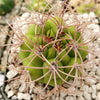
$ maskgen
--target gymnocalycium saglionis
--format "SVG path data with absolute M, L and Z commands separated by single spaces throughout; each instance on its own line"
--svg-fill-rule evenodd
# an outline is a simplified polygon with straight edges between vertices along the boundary
M 42 0 L 38 0 L 37 9 L 38 7 L 38 12 L 35 12 L 35 10 L 31 12 L 32 16 L 31 18 L 25 18 L 23 21 L 27 22 L 22 24 L 23 25 L 18 25 L 19 21 L 20 20 L 18 20 L 15 25 L 14 23 L 12 28 L 14 32 L 13 36 L 18 37 L 14 39 L 18 42 L 11 44 L 11 48 L 15 46 L 16 44 L 16 47 L 15 52 L 19 46 L 18 59 L 20 59 L 20 62 L 16 63 L 14 63 L 16 66 L 21 65 L 23 71 L 26 71 L 27 75 L 25 73 L 25 77 L 27 76 L 29 79 L 27 83 L 29 84 L 30 83 L 34 82 L 38 83 L 45 84 L 43 89 L 41 90 L 44 90 L 50 86 L 54 88 L 53 90 L 63 89 L 67 91 L 67 93 L 69 93 L 67 88 L 64 89 L 64 88 L 63 84 L 67 84 L 69 86 L 67 87 L 72 87 L 76 86 L 77 82 L 78 81 L 84 79 L 85 79 L 84 75 L 87 75 L 84 70 L 84 66 L 87 60 L 88 53 L 96 55 L 95 53 L 89 50 L 88 43 L 89 43 L 94 40 L 94 37 L 90 38 L 91 39 L 85 40 L 83 38 L 83 33 L 86 27 L 89 23 L 83 23 L 78 19 L 76 14 L 72 8 L 64 1 L 59 2 L 59 0 L 56 0 L 53 6 L 46 12 L 45 13 L 46 6 L 48 9 L 48 4 L 50 7 L 50 3 L 52 3 L 52 0 L 49 0 L 49 1 L 42 11 L 42 13 L 39 9 L 39 1 L 41 1 Z M 22 26 L 23 26 L 27 24 L 28 28 L 26 32 L 22 32 Z M 16 26 L 17 24 L 17 29 L 15 28 Z

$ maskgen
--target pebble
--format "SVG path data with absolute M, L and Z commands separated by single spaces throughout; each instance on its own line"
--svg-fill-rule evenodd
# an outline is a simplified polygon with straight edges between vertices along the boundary
M 87 78 L 86 81 L 87 84 L 91 85 L 96 83 L 96 80 L 95 80 L 91 78 Z
M 89 15 L 89 17 L 96 17 L 94 13 L 95 12 L 90 12 Z
M 84 91 L 87 92 L 88 92 L 88 85 L 84 85 L 83 88 Z
M 15 94 L 11 99 L 15 99 L 13 100 L 17 99 L 17 97 Z
M 100 77 L 100 68 L 97 68 L 97 75 L 99 75 Z
M 100 100 L 100 92 L 98 92 L 96 100 Z
M 17 95 L 18 100 L 22 100 L 23 98 L 23 93 L 19 93 L 17 94 L 18 96 Z
M 90 86 L 88 89 L 88 93 L 92 93 L 92 88 Z
M 96 97 L 96 85 L 92 85 L 91 88 L 92 86 L 92 98 L 95 99 Z
M 11 89 L 9 85 L 6 85 L 5 87 L 5 91 L 6 93 Z
M 88 14 L 86 13 L 84 13 L 83 16 L 83 18 L 88 18 Z
M 78 100 L 84 100 L 86 99 L 82 96 L 78 97 Z
M 26 93 L 23 95 L 23 99 L 28 100 L 30 100 L 30 96 L 31 98 L 30 94 Z
M 4 79 L 4 75 L 0 74 L 0 86 L 4 85 L 3 84 Z
M 18 73 L 16 70 L 12 70 L 8 72 L 6 76 L 7 76 L 8 79 L 10 79 L 16 76 Z
M 12 97 L 14 94 L 14 92 L 12 90 L 7 92 L 8 98 Z
M 84 94 L 83 94 L 86 100 L 91 100 L 91 96 L 88 92 L 84 91 Z
M 66 95 L 67 94 L 62 91 L 60 91 L 60 93 L 61 97 L 65 97 Z
M 21 84 L 19 80 L 14 80 L 16 81 L 13 81 L 10 83 L 11 89 L 15 90 L 19 89 L 20 85 Z
M 19 89 L 19 92 L 24 92 L 24 91 L 26 88 L 26 83 L 22 83 Z
M 66 97 L 66 100 L 75 100 L 75 98 L 70 96 Z M 63 100 L 62 98 L 61 100 Z
M 13 64 L 12 64 L 8 66 L 10 70 L 11 69 L 14 69 L 15 68 Z
M 99 90 L 100 90 L 100 84 L 99 82 L 96 86 L 96 89 Z
M 30 94 L 26 93 L 18 93 L 18 100 L 22 99 L 26 100 L 30 100 L 31 97 Z

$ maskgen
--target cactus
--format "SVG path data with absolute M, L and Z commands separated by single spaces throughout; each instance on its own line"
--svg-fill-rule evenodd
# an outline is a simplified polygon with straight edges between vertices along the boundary
M 16 29 L 16 25 L 20 22 L 17 19 L 18 23 L 16 24 L 14 23 L 12 28 L 14 31 L 14 38 L 11 37 L 13 42 L 13 44 L 11 44 L 11 50 L 13 47 L 16 48 L 11 51 L 17 52 L 18 60 L 18 64 L 14 58 L 14 63 L 16 67 L 20 67 L 18 79 L 21 79 L 20 76 L 25 77 L 25 81 L 23 82 L 26 82 L 28 86 L 33 82 L 39 83 L 43 84 L 43 90 L 44 90 L 49 87 L 47 86 L 53 87 L 54 91 L 52 90 L 51 89 L 51 93 L 55 93 L 55 90 L 62 89 L 67 90 L 64 92 L 68 93 L 72 92 L 73 93 L 72 87 L 76 86 L 77 82 L 83 79 L 85 75 L 87 75 L 84 70 L 84 65 L 88 63 L 89 61 L 88 57 L 88 53 L 97 56 L 97 53 L 99 54 L 99 52 L 96 53 L 94 52 L 94 48 L 92 51 L 87 44 L 94 40 L 94 38 L 88 39 L 88 40 L 83 37 L 82 37 L 84 33 L 85 28 L 88 22 L 86 23 L 81 23 L 78 19 L 74 11 L 71 11 L 71 7 L 66 7 L 65 2 L 64 0 L 61 4 L 63 7 L 63 9 L 59 7 L 60 3 L 49 12 L 44 12 L 36 10 L 38 9 L 35 10 L 39 12 L 32 12 L 32 18 L 30 18 L 25 17 L 25 21 L 26 23 L 28 26 L 27 32 L 25 34 L 23 30 L 22 30 L 25 23 L 17 26 L 18 30 Z M 68 13 L 68 17 L 64 19 L 64 15 L 67 9 Z M 36 2 L 40 2 L 44 0 L 39 0 Z M 66 87 L 66 83 L 67 85 L 69 87 Z M 60 93 L 57 93 L 57 97 L 58 95 Z M 38 15 L 38 18 L 35 17 Z M 13 52 L 10 53 L 13 55 Z M 42 95 L 45 96 L 49 96 L 47 95 Z M 35 19 L 31 19 L 33 18 L 37 18 Z M 28 92 L 30 87 L 28 88 Z M 4 46 L 7 45 L 6 43 Z M 69 19 L 68 20 L 68 21 L 65 20 Z M 26 21 L 30 21 L 28 22 L 26 22 Z M 15 43 L 14 41 L 15 38 Z M 40 90 L 39 93 L 40 95 Z
M 55 42 L 55 38 L 57 34 L 59 24 L 61 24 L 64 28 L 65 24 L 62 18 L 56 16 L 46 20 L 44 29 L 39 26 L 38 24 L 37 28 L 35 24 L 29 26 L 29 27 L 25 35 L 32 41 L 28 42 L 29 41 L 25 39 L 24 38 L 25 42 L 20 48 L 22 50 L 31 50 L 31 52 L 21 51 L 19 52 L 19 56 L 21 60 L 27 59 L 26 60 L 22 62 L 24 66 L 28 66 L 27 70 L 29 70 L 31 77 L 31 78 L 33 81 L 39 79 L 39 78 L 41 79 L 37 81 L 40 82 L 53 86 L 55 86 L 55 80 L 57 85 L 61 85 L 66 77 L 67 76 L 62 73 L 66 73 L 68 74 L 71 70 L 71 68 L 66 68 L 68 67 L 62 68 L 59 67 L 64 66 L 71 66 L 75 64 L 73 63 L 77 63 L 79 64 L 83 62 L 87 55 L 87 51 L 84 51 L 87 50 L 88 50 L 88 48 L 85 44 L 85 46 L 78 46 L 78 44 L 80 44 L 82 40 L 83 39 L 78 40 L 81 35 L 81 33 L 80 32 L 76 32 L 76 37 L 75 34 L 75 26 L 71 26 L 67 28 L 62 29 L 62 32 L 59 29 L 59 33 L 57 38 L 56 39 L 57 42 Z M 75 68 L 74 68 L 71 73 L 71 75 L 75 76 Z M 32 69 L 29 67 L 40 67 L 40 69 Z M 45 37 L 47 37 L 52 40 L 49 42 L 53 42 L 49 45 L 48 39 Z M 75 51 L 79 53 L 76 58 L 76 56 Z M 70 77 L 68 77 L 68 80 L 73 79 Z M 85 50 L 78 49 L 80 48 L 85 49 Z M 81 73 L 80 70 L 78 73 L 82 74 Z M 60 72 L 57 73 L 58 69 Z M 46 76 L 42 78 L 45 74 L 46 75 Z M 50 77 L 50 81 L 48 84 L 49 79 Z M 51 79 L 50 76 L 50 75 L 52 75 Z M 47 73 L 48 73 L 47 76 L 46 73 Z M 53 74 L 55 73 L 56 75 Z M 63 32 L 63 34 L 61 33 Z
M 5 15 L 5 14 L 10 12 L 14 6 L 15 5 L 14 0 L 0 0 L 0 15 Z

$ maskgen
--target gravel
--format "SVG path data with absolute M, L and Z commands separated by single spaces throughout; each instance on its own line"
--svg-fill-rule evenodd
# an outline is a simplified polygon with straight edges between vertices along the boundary
M 89 54 L 87 58 L 90 60 L 91 60 L 85 67 L 85 71 L 92 77 L 87 76 L 86 79 L 85 81 L 84 79 L 82 86 L 79 86 L 79 89 L 75 88 L 76 91 L 81 91 L 79 92 L 75 92 L 75 94 L 71 95 L 66 95 L 64 91 L 61 91 L 60 94 L 60 100 L 100 100 L 100 58 L 99 54 L 98 57 L 94 59 L 93 58 L 95 57 L 90 54 Z M 28 84 L 26 82 L 22 83 L 22 81 L 19 81 L 20 85 L 19 86 L 18 84 L 19 88 L 11 88 L 13 87 L 12 85 L 16 86 L 14 85 L 16 82 L 16 81 L 13 81 L 13 82 L 7 84 L 5 88 L 5 91 L 10 99 L 10 96 L 13 100 L 13 98 L 17 98 L 19 100 L 25 99 L 26 100 L 31 100 L 32 97 L 34 99 L 32 100 L 37 100 L 37 98 L 40 98 L 36 95 L 41 94 L 42 96 L 47 94 L 45 93 L 50 90 L 50 87 L 49 87 L 43 92 L 39 91 L 43 89 L 43 86 L 40 82 L 37 86 L 36 83 L 30 84 L 30 86 L 28 86 Z M 92 20 L 92 24 L 87 27 L 85 33 L 84 31 L 85 35 L 83 35 L 83 39 L 88 39 L 91 35 L 91 37 L 95 35 L 95 33 L 97 34 L 96 38 L 93 42 L 89 44 L 90 48 L 91 46 L 95 47 L 90 50 L 94 50 L 94 52 L 96 52 L 100 51 L 100 35 L 99 37 L 100 30 L 100 26 L 96 23 L 98 22 L 95 18 L 96 17 L 94 13 L 92 12 L 88 13 L 90 14 L 85 14 L 78 16 L 80 19 L 84 19 L 83 23 L 86 19 L 91 20 L 92 17 L 95 20 Z M 19 71 L 18 73 L 17 70 L 10 70 L 9 72 L 8 70 L 7 77 L 10 79 L 14 77 L 18 77 L 15 75 L 18 75 Z M 54 100 L 55 97 L 56 98 L 55 100 L 57 99 L 53 94 L 51 98 L 54 98 L 52 99 L 49 100 Z M 27 15 L 29 15 L 27 14 L 25 15 L 23 16 L 25 17 Z M 69 20 L 68 23 L 70 23 Z M 21 74 L 20 72 L 19 76 Z M 12 83 L 12 84 L 11 86 L 10 84 Z M 66 16 L 68 16 L 67 14 Z M 71 17 L 73 17 L 72 15 Z M 95 23 L 93 22 L 97 22 Z M 92 30 L 92 34 L 91 32 Z M 16 94 L 17 92 L 17 96 Z

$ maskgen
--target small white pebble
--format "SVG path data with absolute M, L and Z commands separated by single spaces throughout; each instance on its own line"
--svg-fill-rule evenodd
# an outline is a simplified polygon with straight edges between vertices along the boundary
M 89 15 L 89 17 L 95 17 L 95 16 L 94 12 L 90 12 Z
M 7 92 L 8 98 L 9 98 L 13 96 L 14 94 L 14 92 L 13 91 L 9 91 Z
M 91 85 L 96 83 L 96 80 L 95 80 L 91 78 L 87 78 L 86 81 L 87 84 Z
M 89 94 L 90 93 L 92 93 L 92 88 L 90 86 L 88 89 Z
M 17 97 L 18 99 L 19 100 L 23 99 L 23 93 L 18 93 Z
M 13 100 L 17 99 L 17 97 L 15 94 L 11 99 L 15 99 Z
M 88 92 L 88 85 L 84 85 L 83 88 L 84 91 Z
M 4 82 L 4 75 L 0 74 L 0 86 L 2 86 Z
M 88 14 L 86 13 L 84 13 L 83 16 L 83 18 L 88 18 Z
M 95 23 L 99 23 L 98 19 L 94 19 L 93 22 Z
M 86 100 L 91 100 L 91 96 L 88 92 L 84 91 L 84 94 L 83 94 Z
M 98 92 L 96 99 L 96 100 L 100 100 L 100 92 Z
M 22 83 L 19 89 L 19 92 L 24 92 L 24 91 L 26 87 L 26 83 Z
M 22 17 L 26 18 L 29 17 L 30 14 L 29 13 L 25 13 L 21 15 L 23 16 Z
M 70 96 L 66 97 L 66 100 L 75 100 L 75 98 Z M 61 100 L 63 100 L 62 98 Z
M 8 69 L 12 69 L 15 68 L 13 64 L 12 64 L 8 66 L 10 68 Z
M 26 93 L 23 95 L 23 99 L 28 100 L 30 100 L 30 96 L 31 98 L 30 94 Z
M 5 86 L 5 90 L 6 94 L 10 89 L 10 86 L 8 85 Z
M 16 76 L 18 73 L 16 70 L 11 70 L 6 74 L 8 75 L 6 75 L 8 79 L 10 79 Z
M 96 85 L 92 85 L 91 88 L 92 86 L 92 98 L 95 99 L 96 97 Z
M 99 90 L 100 90 L 100 84 L 99 82 L 96 86 L 96 89 Z
M 78 100 L 84 100 L 86 99 L 82 96 L 78 97 Z
M 67 94 L 62 91 L 60 91 L 60 93 L 61 97 L 65 97 L 66 95 Z
M 97 71 L 97 75 L 100 75 L 100 68 L 98 68 Z

